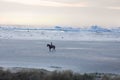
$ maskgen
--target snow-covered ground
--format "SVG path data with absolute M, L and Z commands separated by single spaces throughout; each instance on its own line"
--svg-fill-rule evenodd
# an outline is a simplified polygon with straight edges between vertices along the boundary
M 35 40 L 72 40 L 77 41 L 75 40 L 79 41 L 83 40 L 84 41 L 109 41 L 113 40 L 116 41 L 120 41 L 120 28 L 110 28 L 112 29 L 102 28 L 97 26 L 93 26 L 89 28 L 80 28 L 64 27 L 58 27 L 60 26 L 45 28 L 33 27 L 17 26 L 1 26 L 0 29 L 0 38 L 3 39 L 25 39 L 23 40 L 27 39 L 30 40 L 28 39 Z
M 96 26 L 93 26 L 89 28 L 79 28 L 63 27 L 55 26 L 57 27 L 42 28 L 36 27 L 16 26 L 0 26 L 0 66 L 3 67 L 15 67 L 42 68 L 50 70 L 55 70 L 55 69 L 59 70 L 68 69 L 78 72 L 103 72 L 120 73 L 120 28 L 112 28 L 108 29 Z M 46 48 L 46 44 L 52 42 L 56 45 L 56 52 L 49 52 L 47 46 Z
M 0 39 L 0 66 L 3 67 L 16 67 L 35 68 L 41 68 L 49 70 L 67 70 L 67 69 L 82 73 L 87 72 L 101 72 L 108 73 L 106 72 L 113 73 L 120 73 L 120 42 L 114 41 L 64 41 L 52 40 L 53 44 L 57 45 L 56 46 L 56 52 L 49 52 L 47 46 L 46 48 L 46 44 L 51 42 L 51 40 L 22 40 L 4 39 Z

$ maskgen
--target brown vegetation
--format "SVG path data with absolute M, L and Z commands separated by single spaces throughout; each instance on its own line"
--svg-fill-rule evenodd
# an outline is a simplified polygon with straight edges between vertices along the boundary
M 0 80 L 97 80 L 96 76 L 92 74 L 85 74 L 73 73 L 73 72 L 68 70 L 66 71 L 49 71 L 41 69 L 28 69 L 24 68 L 17 71 L 17 70 L 13 72 L 10 70 L 9 69 L 5 70 L 1 68 L 0 69 Z M 113 78 L 112 76 L 112 78 L 109 76 L 105 76 L 107 75 L 103 76 L 100 80 L 120 80 L 120 77 L 115 77 Z
M 12 72 L 9 70 L 0 70 L 0 80 L 93 80 L 93 76 L 91 76 L 87 74 L 82 75 L 77 73 L 72 73 L 74 72 L 67 70 L 69 71 L 54 71 L 52 72 L 44 70 L 36 70 L 32 69 L 34 70 L 21 70 L 16 72 Z

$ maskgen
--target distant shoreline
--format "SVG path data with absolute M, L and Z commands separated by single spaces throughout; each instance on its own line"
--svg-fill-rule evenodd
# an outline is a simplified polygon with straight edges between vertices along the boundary
M 112 28 L 110 29 L 104 28 L 97 26 L 92 26 L 89 28 L 79 28 L 65 27 L 61 27 L 57 26 L 52 28 L 36 28 L 32 27 L 34 28 L 27 27 L 27 28 L 23 26 L 24 27 L 10 26 L 12 27 L 6 26 L 0 26 L 0 39 L 13 39 L 34 40 L 61 40 L 76 41 L 120 41 L 120 28 L 114 28 L 116 29 Z

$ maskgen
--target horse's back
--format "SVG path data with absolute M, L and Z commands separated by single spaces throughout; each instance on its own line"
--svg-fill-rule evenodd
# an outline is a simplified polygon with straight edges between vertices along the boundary
M 51 45 L 53 46 L 51 47 L 55 49 L 55 45 Z

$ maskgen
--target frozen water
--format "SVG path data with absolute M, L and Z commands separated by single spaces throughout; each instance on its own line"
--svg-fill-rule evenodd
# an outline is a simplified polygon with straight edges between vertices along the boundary
M 51 40 L 20 40 L 4 39 L 0 39 L 0 66 L 3 67 L 18 67 L 37 68 L 42 68 L 50 70 L 64 70 L 68 69 L 73 70 L 73 71 L 82 73 L 87 72 L 101 72 L 120 73 L 120 42 L 118 41 L 64 41 L 52 40 L 53 44 L 57 45 L 56 46 L 56 52 L 49 52 L 47 46 L 46 48 L 46 44 L 51 42 Z

